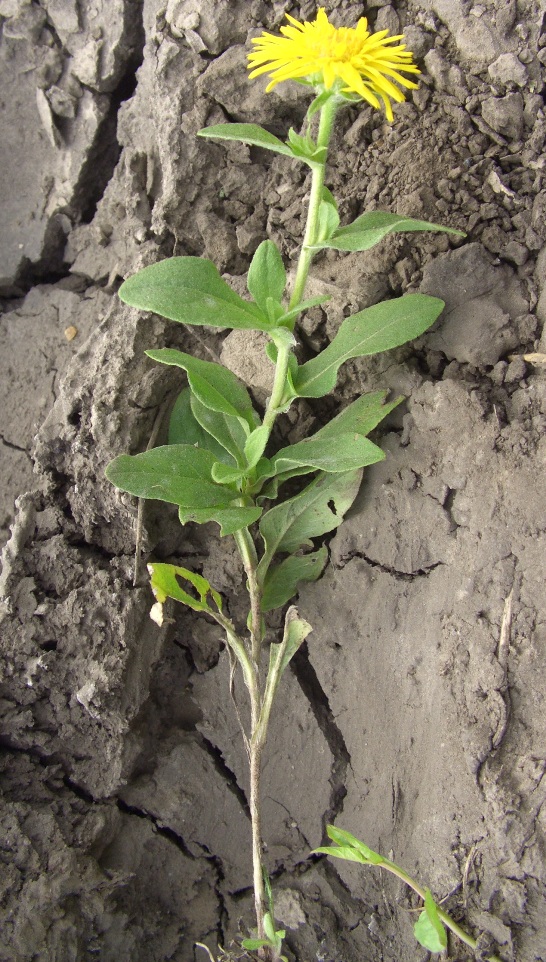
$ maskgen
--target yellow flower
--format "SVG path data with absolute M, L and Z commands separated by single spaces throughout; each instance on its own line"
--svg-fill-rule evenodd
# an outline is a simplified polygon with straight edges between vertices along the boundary
M 272 79 L 265 90 L 270 91 L 276 84 L 289 79 L 305 79 L 315 86 L 347 95 L 356 94 L 377 109 L 383 102 L 388 120 L 393 120 L 391 99 L 400 103 L 405 100 L 404 94 L 392 81 L 406 88 L 416 88 L 416 84 L 401 75 L 400 71 L 413 74 L 420 73 L 404 43 L 393 46 L 403 35 L 389 37 L 387 29 L 370 34 L 366 18 L 361 18 L 355 28 L 336 28 L 329 21 L 324 8 L 318 8 L 316 21 L 300 23 L 286 13 L 290 26 L 281 26 L 281 37 L 266 33 L 252 40 L 255 49 L 249 56 L 250 79 L 269 72 Z

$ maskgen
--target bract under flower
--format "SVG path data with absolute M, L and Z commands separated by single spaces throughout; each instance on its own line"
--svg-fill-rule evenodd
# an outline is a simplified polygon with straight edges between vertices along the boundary
M 391 101 L 403 102 L 406 97 L 396 84 L 406 88 L 416 88 L 416 84 L 402 75 L 400 71 L 412 74 L 420 72 L 405 44 L 396 44 L 404 35 L 389 36 L 387 30 L 369 33 L 367 18 L 361 18 L 355 28 L 336 28 L 329 21 L 324 9 L 319 7 L 315 21 L 301 23 L 287 14 L 289 25 L 280 27 L 281 37 L 266 32 L 251 41 L 256 46 L 248 58 L 251 79 L 269 72 L 271 79 L 266 89 L 270 91 L 276 84 L 289 79 L 306 80 L 319 89 L 334 90 L 354 100 L 356 95 L 376 108 L 384 106 L 387 118 L 393 120 Z

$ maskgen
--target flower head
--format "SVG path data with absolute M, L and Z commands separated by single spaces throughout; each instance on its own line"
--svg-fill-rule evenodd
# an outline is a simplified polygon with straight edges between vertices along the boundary
M 353 99 L 355 94 L 376 108 L 384 106 L 388 120 L 393 120 L 391 100 L 402 102 L 406 97 L 396 84 L 406 88 L 415 88 L 417 84 L 402 76 L 401 71 L 414 74 L 420 72 L 403 44 L 396 44 L 403 36 L 388 36 L 388 30 L 370 33 L 366 18 L 361 18 L 355 28 L 336 28 L 329 21 L 324 9 L 319 7 L 315 21 L 300 23 L 286 13 L 290 25 L 280 27 L 281 37 L 266 33 L 252 40 L 255 47 L 249 58 L 250 79 L 270 72 L 271 78 L 266 90 L 270 91 L 275 85 L 285 80 L 306 80 L 316 87 L 348 95 Z

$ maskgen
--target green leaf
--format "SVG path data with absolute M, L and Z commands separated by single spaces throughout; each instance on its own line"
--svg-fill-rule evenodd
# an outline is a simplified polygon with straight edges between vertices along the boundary
M 303 136 L 297 134 L 293 128 L 290 127 L 288 135 L 288 145 L 292 150 L 294 156 L 306 162 L 312 166 L 315 163 L 323 163 L 326 158 L 327 152 L 327 148 L 318 146 L 308 132 Z
M 247 464 L 247 468 L 251 469 L 255 467 L 261 459 L 269 438 L 270 430 L 267 426 L 262 425 L 255 429 L 250 435 L 247 440 L 244 448 L 244 452 Z
M 307 111 L 307 119 L 311 119 L 326 103 L 332 95 L 332 91 L 328 90 L 325 90 L 314 99 L 310 105 Z
M 319 578 L 329 557 L 325 546 L 317 551 L 303 556 L 292 555 L 288 557 L 275 567 L 269 569 L 264 580 L 262 603 L 262 611 L 267 612 L 283 606 L 297 593 L 298 586 L 302 582 L 312 582 Z
M 116 487 L 135 496 L 155 500 L 161 500 L 191 509 L 226 507 L 239 496 L 236 491 L 214 483 L 211 479 L 211 471 L 216 459 L 209 451 L 188 445 L 166 445 L 133 456 L 122 455 L 113 460 L 106 469 L 106 476 Z
M 364 864 L 369 864 L 380 865 L 385 863 L 390 864 L 389 861 L 366 845 L 349 832 L 332 825 L 327 825 L 327 835 L 338 845 L 349 845 L 359 856 L 359 860 Z
M 179 518 L 182 525 L 189 522 L 202 523 L 213 521 L 219 524 L 222 537 L 232 534 L 242 528 L 247 527 L 258 520 L 262 513 L 261 507 L 235 507 L 208 509 L 197 509 L 179 508 Z
M 372 306 L 344 320 L 330 345 L 316 357 L 299 367 L 291 376 L 296 397 L 320 397 L 329 393 L 335 386 L 339 367 L 346 361 L 355 357 L 373 355 L 401 345 L 419 336 L 433 324 L 445 306 L 440 299 L 420 294 L 411 294 Z
M 433 953 L 440 953 L 446 950 L 447 944 L 447 936 L 445 928 L 438 913 L 438 909 L 429 889 L 425 890 L 425 907 L 414 926 L 414 934 L 416 939 L 424 948 Z
M 162 605 L 168 597 L 181 602 L 198 611 L 211 611 L 206 598 L 210 592 L 218 611 L 222 611 L 222 601 L 218 592 L 213 589 L 208 581 L 200 575 L 185 568 L 168 564 L 153 563 L 148 565 L 148 570 L 151 576 L 150 581 L 151 587 L 157 602 Z M 199 600 L 180 587 L 179 578 L 189 582 L 199 596 Z
M 187 372 L 189 383 L 193 393 L 202 404 L 211 410 L 238 418 L 252 431 L 259 421 L 246 387 L 231 371 L 219 364 L 198 359 L 188 354 L 173 349 L 147 350 L 147 355 L 160 363 L 181 368 Z
M 231 467 L 221 462 L 218 462 L 213 465 L 211 475 L 214 481 L 220 484 L 235 484 L 243 478 L 244 474 L 244 468 L 235 467 Z
M 319 296 L 302 301 L 286 312 L 279 318 L 279 322 L 286 323 L 291 321 L 305 311 L 325 303 L 330 300 L 330 295 L 325 295 L 323 296 Z M 271 332 L 267 333 L 271 336 Z
M 286 284 L 286 273 L 282 259 L 278 249 L 272 241 L 266 239 L 258 247 L 253 257 L 248 273 L 247 285 L 250 293 L 265 315 L 269 316 L 268 305 L 269 298 L 280 304 L 283 296 Z
M 312 850 L 311 854 L 324 854 L 334 858 L 338 858 L 343 860 L 356 862 L 360 864 L 365 864 L 357 852 L 351 846 L 320 846 Z
M 226 466 L 231 468 L 238 466 L 243 469 L 245 465 L 244 450 L 246 439 L 246 433 L 239 418 L 213 410 L 205 406 L 194 394 L 191 399 L 191 410 L 197 424 L 214 440 L 220 445 L 223 453 L 228 453 L 232 456 L 227 460 L 225 456 L 218 459 Z
M 364 395 L 359 398 L 310 438 L 279 451 L 273 458 L 258 466 L 257 481 L 274 478 L 276 483 L 272 484 L 262 493 L 262 497 L 275 498 L 280 484 L 292 477 L 308 473 L 318 469 L 328 472 L 349 470 L 381 460 L 385 457 L 380 449 L 368 442 L 364 443 L 364 437 L 404 399 L 400 397 L 389 403 L 384 403 L 386 392 L 379 391 Z
M 320 430 L 316 435 L 281 450 L 271 460 L 273 474 L 282 474 L 304 467 L 331 473 L 340 473 L 354 470 L 381 461 L 386 457 L 383 451 L 368 439 L 356 433 L 343 433 L 322 437 Z
M 335 200 L 329 189 L 323 186 L 322 193 L 322 197 L 319 205 L 318 218 L 318 226 L 317 243 L 322 244 L 330 238 L 334 233 L 339 225 L 340 220 Z
M 211 452 L 216 460 L 221 460 L 228 464 L 233 465 L 233 459 L 228 453 L 197 421 L 192 410 L 192 394 L 190 388 L 184 388 L 178 397 L 172 410 L 169 422 L 168 439 L 168 444 L 183 444 L 205 449 Z
M 441 231 L 459 236 L 466 236 L 463 232 L 436 224 L 418 220 L 391 213 L 376 211 L 371 211 L 360 216 L 351 224 L 336 230 L 330 237 L 325 240 L 321 238 L 316 247 L 329 248 L 341 251 L 363 251 L 371 248 L 389 234 L 394 232 Z
M 268 939 L 246 938 L 241 941 L 241 946 L 246 950 L 254 951 L 259 949 L 263 947 L 270 947 L 271 943 Z
M 395 408 L 403 401 L 404 397 L 398 397 L 391 402 L 385 403 L 387 392 L 379 391 L 363 395 L 350 404 L 338 415 L 329 422 L 317 433 L 322 438 L 334 437 L 339 434 L 354 432 L 364 436 L 368 434 Z
M 275 943 L 276 933 L 275 926 L 271 915 L 269 912 L 265 912 L 263 921 L 265 933 L 271 943 Z
M 343 474 L 321 475 L 297 495 L 272 508 L 263 515 L 260 522 L 260 531 L 265 543 L 265 552 L 258 567 L 258 576 L 262 586 L 271 560 L 276 552 L 284 552 L 292 554 L 301 546 L 311 544 L 310 538 L 319 536 L 332 530 L 338 526 L 357 495 L 360 485 L 362 474 L 360 470 Z
M 172 257 L 149 266 L 125 280 L 119 291 L 119 296 L 126 304 L 144 310 L 150 311 L 183 324 L 209 326 L 226 329 L 268 330 L 270 323 L 257 306 L 242 299 L 222 279 L 216 267 L 211 261 L 196 257 Z
M 209 126 L 198 131 L 198 137 L 237 141 L 270 150 L 293 158 L 293 153 L 289 146 L 260 126 L 255 124 L 244 124 L 234 123 Z

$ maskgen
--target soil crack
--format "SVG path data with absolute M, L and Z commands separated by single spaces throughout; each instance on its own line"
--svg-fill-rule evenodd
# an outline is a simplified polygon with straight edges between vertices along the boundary
M 156 832 L 176 846 L 185 856 L 193 861 L 196 857 L 187 846 L 183 838 L 174 830 L 168 826 L 162 824 L 158 818 L 148 811 L 127 803 L 121 799 L 117 798 L 116 803 L 118 808 L 122 813 L 135 816 L 150 822 Z M 204 855 L 207 860 L 210 860 L 210 856 Z
M 339 570 L 343 569 L 347 564 L 355 558 L 363 560 L 372 567 L 392 576 L 398 580 L 407 581 L 411 581 L 419 577 L 428 577 L 433 570 L 445 564 L 443 561 L 438 561 L 410 572 L 404 572 L 397 569 L 393 566 L 387 565 L 373 559 L 361 552 L 355 551 L 341 559 L 335 564 L 335 568 Z
M 345 782 L 347 772 L 351 766 L 351 759 L 341 731 L 337 725 L 327 697 L 321 685 L 314 668 L 310 662 L 307 643 L 305 642 L 294 656 L 291 663 L 292 670 L 304 695 L 308 700 L 315 718 L 332 754 L 333 760 L 329 781 L 331 788 L 329 807 L 323 817 L 323 829 L 325 833 L 327 824 L 333 822 L 343 809 L 344 799 L 347 793 Z
M 216 770 L 221 776 L 226 783 L 228 788 L 236 798 L 248 818 L 250 818 L 250 810 L 248 800 L 246 794 L 239 784 L 235 774 L 226 763 L 223 754 L 217 746 L 201 734 L 199 739 L 201 746 L 211 759 Z

